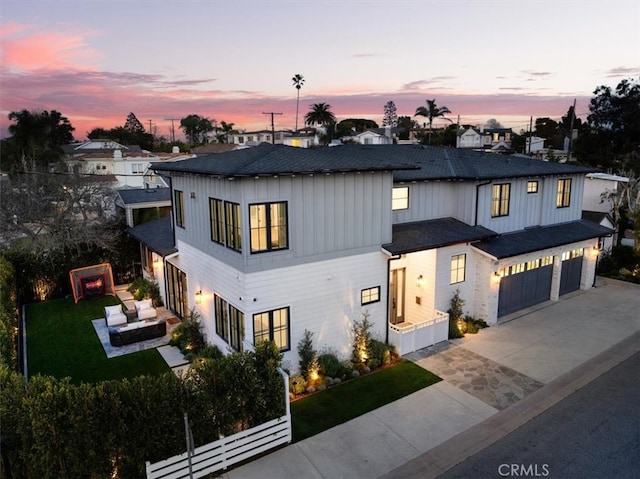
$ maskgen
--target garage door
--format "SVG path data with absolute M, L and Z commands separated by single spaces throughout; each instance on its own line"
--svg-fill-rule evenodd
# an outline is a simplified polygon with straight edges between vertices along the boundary
M 548 300 L 550 299 L 551 283 L 553 272 L 553 256 L 548 256 L 536 260 L 517 264 L 500 270 L 501 279 L 499 291 L 498 316 L 503 316 Z
M 579 248 L 562 254 L 562 262 L 559 295 L 562 295 L 579 289 L 580 285 L 584 252 L 582 248 Z

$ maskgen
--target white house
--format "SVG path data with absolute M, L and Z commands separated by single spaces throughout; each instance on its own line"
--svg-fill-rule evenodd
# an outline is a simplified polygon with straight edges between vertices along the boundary
M 243 146 L 254 146 L 263 143 L 268 143 L 283 144 L 285 136 L 286 136 L 290 133 L 286 130 L 278 130 L 274 132 L 270 130 L 260 130 L 256 131 L 249 131 L 251 132 L 244 131 L 228 134 L 228 143 Z
M 468 128 L 461 128 L 458 133 L 456 141 L 456 148 L 463 148 L 498 152 L 511 150 L 511 145 L 512 129 L 508 128 L 480 129 L 470 127 Z
M 194 306 L 202 317 L 208 341 L 227 351 L 241 350 L 263 339 L 274 339 L 290 368 L 297 369 L 297 345 L 306 329 L 313 332 L 317 348 L 331 347 L 344 357 L 350 356 L 353 321 L 367 313 L 379 338 L 395 345 L 402 354 L 447 339 L 447 312 L 456 290 L 465 302 L 465 312 L 491 324 L 516 311 L 593 285 L 599 239 L 612 231 L 581 218 L 585 174 L 595 170 L 533 159 L 419 145 L 350 145 L 309 150 L 276 145 L 263 146 L 176 162 L 154 163 L 151 168 L 171 178 L 174 245 L 151 248 L 150 260 L 161 277 L 166 305 L 184 318 Z
M 182 153 L 175 147 L 173 153 L 153 153 L 143 150 L 139 146 L 131 145 L 126 146 L 111 140 L 90 140 L 86 142 L 63 146 L 65 157 L 69 167 L 84 173 L 114 175 L 117 182 L 116 188 L 139 188 L 145 186 L 144 176 L 151 162 L 177 160 L 192 157 L 192 155 Z

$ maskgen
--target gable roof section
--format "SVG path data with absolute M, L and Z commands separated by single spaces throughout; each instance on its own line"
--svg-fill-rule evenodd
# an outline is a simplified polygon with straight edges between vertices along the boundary
M 171 199 L 171 190 L 168 188 L 133 188 L 129 189 L 122 189 L 117 191 L 124 205 L 129 205 L 149 203 L 168 202 L 170 203 Z
M 471 242 L 493 237 L 499 234 L 481 226 L 472 226 L 450 217 L 438 219 L 396 224 L 393 225 L 392 242 L 381 247 L 392 254 L 397 255 L 438 248 L 455 244 Z
M 498 259 L 502 259 L 577 242 L 589 239 L 611 235 L 613 230 L 585 220 L 578 220 L 570 222 L 554 225 L 528 228 L 518 232 L 505 234 L 476 243 L 472 245 Z
M 167 216 L 126 229 L 132 237 L 149 247 L 150 249 L 163 257 L 178 251 L 174 245 L 174 239 L 171 224 L 172 219 L 171 216 Z
M 459 149 L 421 145 L 346 145 L 330 148 L 315 148 L 303 149 L 280 145 L 262 145 L 257 147 L 178 161 L 168 164 L 151 163 L 151 168 L 160 172 L 176 172 L 231 177 L 295 174 L 394 170 L 394 182 L 442 180 L 456 180 L 469 181 L 557 175 L 582 174 L 599 171 L 594 168 L 578 166 L 562 163 L 547 162 L 527 157 L 479 152 L 466 149 Z

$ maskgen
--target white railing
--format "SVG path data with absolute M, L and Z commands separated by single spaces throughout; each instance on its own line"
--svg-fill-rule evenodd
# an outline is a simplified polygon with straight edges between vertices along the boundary
M 389 324 L 389 342 L 395 346 L 399 355 L 403 355 L 448 339 L 448 313 L 436 310 L 434 317 L 419 321 L 408 321 L 397 324 Z
M 215 472 L 224 470 L 233 465 L 251 458 L 277 447 L 291 442 L 292 436 L 289 395 L 288 390 L 288 375 L 282 370 L 278 369 L 283 378 L 285 386 L 285 415 L 252 428 L 226 437 L 222 437 L 217 441 L 195 448 L 191 454 L 187 452 L 180 454 L 156 463 L 146 462 L 146 473 L 147 479 L 178 479 L 199 478 Z

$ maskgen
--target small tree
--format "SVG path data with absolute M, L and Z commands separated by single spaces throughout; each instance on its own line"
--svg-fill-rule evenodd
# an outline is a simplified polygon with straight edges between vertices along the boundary
M 449 315 L 449 339 L 459 338 L 464 336 L 463 308 L 465 301 L 460 298 L 460 292 L 458 288 L 450 301 L 450 309 L 447 311 Z
M 371 356 L 371 347 L 373 323 L 368 319 L 369 315 L 368 311 L 364 311 L 360 320 L 354 320 L 353 329 L 354 336 L 353 351 L 353 358 L 355 363 L 365 364 Z
M 313 346 L 313 340 L 312 342 L 313 333 L 305 329 L 302 339 L 299 341 L 298 345 L 299 365 L 300 373 L 308 382 L 309 378 L 309 374 L 314 362 L 317 362 L 317 353 Z

